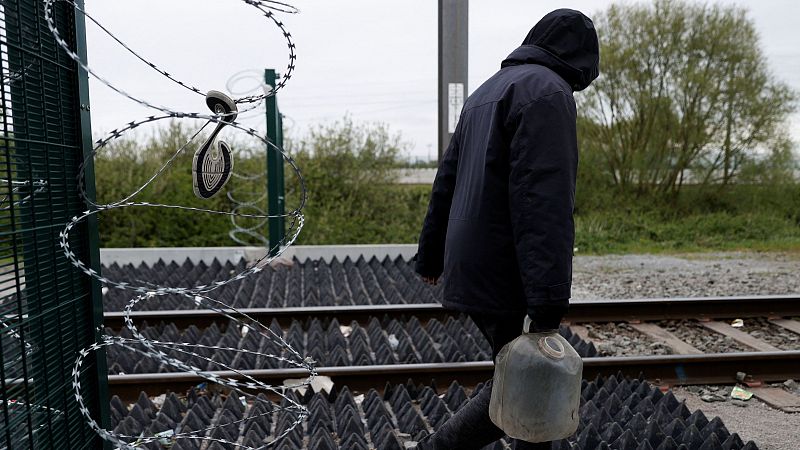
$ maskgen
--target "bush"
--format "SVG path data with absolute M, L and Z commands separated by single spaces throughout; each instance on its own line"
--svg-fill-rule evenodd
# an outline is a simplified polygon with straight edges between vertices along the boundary
M 308 200 L 305 211 L 307 223 L 297 242 L 303 244 L 371 244 L 405 242 L 415 242 L 422 219 L 419 206 L 430 190 L 395 185 L 399 158 L 405 146 L 398 135 L 391 135 L 387 127 L 380 125 L 358 125 L 346 118 L 340 122 L 313 130 L 306 139 L 299 141 L 292 153 L 307 184 Z M 292 205 L 297 204 L 298 192 L 293 192 L 288 197 Z M 298 183 L 287 175 L 287 187 Z
M 381 124 L 359 125 L 346 118 L 340 122 L 313 130 L 308 137 L 297 142 L 288 141 L 286 146 L 300 168 L 307 187 L 308 199 L 305 209 L 306 225 L 296 243 L 302 244 L 372 244 L 416 241 L 430 191 L 429 187 L 400 186 L 395 184 L 395 170 L 399 165 L 399 156 L 406 145 Z M 240 245 L 228 236 L 233 226 L 229 216 L 172 209 L 135 207 L 116 209 L 99 214 L 101 245 L 107 247 L 198 246 L 223 246 Z M 97 155 L 95 162 L 98 197 L 101 203 L 118 201 L 139 187 L 191 137 L 187 128 L 176 122 L 157 132 L 142 145 L 132 138 L 116 141 Z M 253 200 L 265 195 L 266 183 L 264 178 L 251 180 L 232 177 L 224 192 L 209 200 L 197 199 L 192 192 L 191 164 L 194 147 L 189 146 L 160 177 L 132 201 L 140 201 L 230 211 L 236 205 L 225 195 L 231 193 L 238 200 Z M 266 167 L 265 152 L 253 144 L 245 142 L 234 145 L 236 173 L 263 174 Z M 288 164 L 285 169 L 287 194 L 286 209 L 291 212 L 299 203 L 298 181 Z M 238 218 L 240 226 L 254 226 L 263 220 Z M 261 200 L 266 211 L 266 196 Z

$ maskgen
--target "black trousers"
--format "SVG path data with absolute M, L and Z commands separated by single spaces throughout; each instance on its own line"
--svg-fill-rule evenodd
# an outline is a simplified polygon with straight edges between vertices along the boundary
M 502 438 L 506 434 L 492 422 L 489 416 L 489 406 L 491 395 L 492 379 L 485 383 L 480 391 L 474 394 L 471 399 L 434 433 L 421 441 L 418 449 L 423 450 L 478 450 Z M 525 313 L 517 315 L 505 315 L 499 316 L 470 314 L 470 316 L 492 347 L 493 359 L 505 345 L 521 335 Z M 513 440 L 513 448 L 519 450 L 550 450 L 552 446 L 551 442 L 535 443 Z

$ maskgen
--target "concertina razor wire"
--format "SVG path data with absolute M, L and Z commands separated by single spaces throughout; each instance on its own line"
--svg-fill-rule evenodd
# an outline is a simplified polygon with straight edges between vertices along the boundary
M 293 74 L 296 57 L 292 36 L 275 13 L 295 14 L 297 9 L 285 3 L 268 0 L 240 0 L 257 10 L 283 34 L 288 50 L 288 66 L 274 87 L 265 88 L 263 93 L 231 99 L 220 93 L 220 98 L 233 101 L 221 109 L 219 97 L 214 105 L 214 90 L 205 95 L 199 88 L 182 81 L 146 59 L 113 34 L 73 0 L 44 0 L 45 21 L 57 43 L 67 55 L 97 80 L 117 93 L 143 106 L 158 111 L 157 115 L 130 122 L 97 141 L 80 166 L 78 177 L 78 191 L 89 208 L 68 222 L 60 235 L 60 245 L 69 261 L 85 274 L 99 281 L 104 286 L 133 292 L 135 296 L 124 308 L 124 321 L 133 338 L 105 335 L 97 342 L 79 352 L 72 373 L 74 393 L 81 413 L 90 427 L 105 440 L 122 449 L 134 449 L 152 442 L 170 444 L 182 439 L 215 442 L 247 450 L 255 450 L 273 446 L 300 424 L 310 414 L 305 407 L 285 394 L 286 390 L 308 386 L 316 375 L 315 361 L 301 355 L 282 338 L 268 327 L 232 306 L 210 297 L 214 290 L 257 273 L 295 242 L 304 224 L 303 208 L 307 198 L 306 188 L 298 167 L 287 153 L 255 130 L 235 121 L 236 115 L 258 108 L 259 104 L 284 87 Z M 189 288 L 157 286 L 146 282 L 134 283 L 106 278 L 79 259 L 70 247 L 69 236 L 74 227 L 91 216 L 119 208 L 159 208 L 229 216 L 235 225 L 236 218 L 256 219 L 264 223 L 271 218 L 283 217 L 290 219 L 286 237 L 249 267 L 227 279 Z M 126 435 L 104 429 L 91 415 L 83 397 L 80 377 L 82 364 L 91 353 L 112 345 L 121 346 L 143 357 L 151 358 L 169 367 L 201 377 L 209 382 L 236 391 L 255 406 L 262 402 L 265 412 L 223 425 L 212 425 L 201 430 L 179 431 L 154 435 Z M 238 207 L 230 211 L 139 201 L 133 199 L 155 181 L 199 136 L 210 123 L 216 126 L 215 132 L 202 146 L 209 147 L 217 132 L 225 126 L 239 131 L 281 154 L 296 175 L 299 183 L 300 199 L 297 208 L 282 215 L 267 215 L 260 209 L 251 214 L 242 213 Z M 178 111 L 127 93 L 91 68 L 67 43 L 54 22 L 54 5 L 58 2 L 71 5 L 77 14 L 82 14 L 125 50 L 153 70 L 177 85 L 205 97 L 212 114 Z M 144 184 L 123 198 L 112 203 L 100 204 L 88 197 L 83 181 L 86 167 L 98 152 L 126 133 L 144 124 L 178 119 L 200 119 L 206 121 Z M 167 295 L 180 295 L 189 302 L 214 311 L 241 328 L 243 333 L 256 333 L 278 345 L 284 355 L 243 349 L 209 345 L 159 341 L 142 336 L 129 315 L 140 302 Z M 296 383 L 277 386 L 262 382 L 237 369 L 198 352 L 198 351 L 231 352 L 275 359 L 308 372 L 308 377 Z M 262 446 L 253 447 L 212 436 L 212 430 L 222 426 L 240 426 L 244 421 L 255 420 L 278 411 L 296 416 L 293 423 Z M 190 364 L 198 359 L 234 373 L 236 377 L 224 377 Z M 283 399 L 280 404 L 273 403 L 258 393 L 271 393 Z M 218 181 L 222 175 L 218 172 L 209 172 Z M 219 141 L 220 153 L 224 141 Z
M 257 215 L 269 217 L 264 208 L 268 198 L 266 190 L 253 190 L 251 185 L 267 186 L 267 176 L 264 170 L 253 172 L 244 172 L 237 169 L 232 170 L 232 176 L 243 182 L 248 183 L 247 189 L 236 189 L 229 187 L 226 192 L 227 199 L 233 206 L 230 211 L 237 213 L 244 211 L 252 211 Z M 237 220 L 241 215 L 230 215 L 231 227 L 229 237 L 238 244 L 245 246 L 269 246 L 269 237 L 262 231 L 267 229 L 268 219 L 251 220 L 246 225 Z M 267 93 L 273 88 L 265 82 L 263 73 L 256 70 L 243 70 L 230 77 L 226 84 L 227 91 L 234 95 L 245 95 L 260 91 Z M 254 159 L 258 156 L 253 149 L 245 147 L 239 154 L 239 158 Z M 262 117 L 266 116 L 266 107 L 253 109 L 254 113 Z M 236 87 L 240 83 L 249 81 L 254 84 L 249 88 Z M 262 167 L 266 167 L 266 154 L 263 161 Z

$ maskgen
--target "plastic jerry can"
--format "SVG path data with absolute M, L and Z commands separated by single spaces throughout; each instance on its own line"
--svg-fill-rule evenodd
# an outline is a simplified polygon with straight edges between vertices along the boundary
M 556 331 L 533 333 L 525 331 L 529 328 L 529 320 L 526 316 L 523 334 L 503 347 L 496 358 L 494 377 L 489 410 L 491 420 L 510 437 L 529 442 L 543 442 L 567 438 L 575 432 L 579 423 L 580 394 L 583 364 L 581 358 L 568 342 Z

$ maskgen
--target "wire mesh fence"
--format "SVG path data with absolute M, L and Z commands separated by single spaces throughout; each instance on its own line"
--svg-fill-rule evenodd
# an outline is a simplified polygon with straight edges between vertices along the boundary
M 71 374 L 77 352 L 95 340 L 102 317 L 99 300 L 99 289 L 71 265 L 58 246 L 59 233 L 70 218 L 86 209 L 78 194 L 76 176 L 87 145 L 91 145 L 85 76 L 55 42 L 44 20 L 44 2 L 37 0 L 1 0 L 0 5 L 0 59 L 3 63 L 0 88 L 0 263 L 0 449 L 68 449 L 101 448 L 100 440 L 85 424 L 74 398 Z M 106 417 L 100 409 L 107 401 L 104 374 L 106 370 L 104 357 L 82 367 L 81 380 L 94 417 Z M 82 17 L 77 20 L 72 5 L 60 2 L 55 9 L 59 29 L 72 31 L 66 37 L 78 52 L 85 52 Z M 90 223 L 70 236 L 71 247 L 82 253 L 82 259 L 98 264 L 96 226 Z M 89 171 L 87 184 L 93 187 L 93 175 Z

